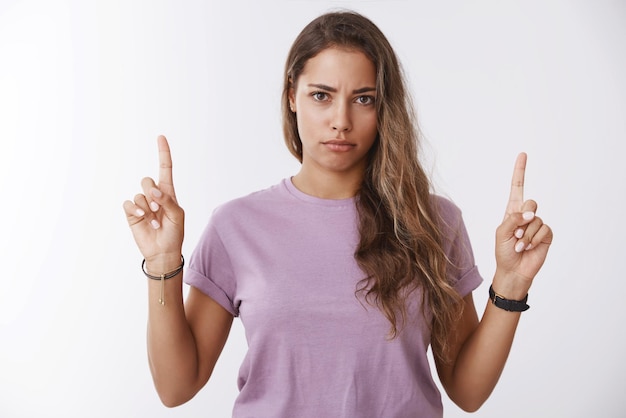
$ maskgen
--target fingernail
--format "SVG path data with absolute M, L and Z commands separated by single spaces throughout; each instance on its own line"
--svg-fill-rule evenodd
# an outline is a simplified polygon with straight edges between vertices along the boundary
M 159 206 L 156 202 L 152 201 L 151 203 L 150 201 L 150 207 L 153 212 L 155 212 L 159 210 Z
M 515 251 L 518 253 L 524 250 L 525 245 L 523 241 L 519 241 L 515 246 Z
M 135 211 L 136 215 L 136 216 L 141 217 L 145 215 L 145 212 L 141 209 L 139 208 Z
M 514 234 L 516 238 L 520 239 L 522 238 L 524 234 L 524 230 L 521 228 L 520 228 L 516 230 Z
M 154 197 L 159 198 L 163 195 L 162 194 L 159 189 L 153 188 L 151 189 L 151 193 Z
M 524 220 L 532 220 L 534 218 L 535 214 L 534 212 L 530 211 L 526 212 L 525 211 L 522 215 Z
M 527 247 L 524 249 L 527 251 L 531 249 L 532 248 L 532 244 L 530 242 Z
M 153 219 L 150 223 L 151 223 L 151 224 L 154 229 L 158 229 L 160 226 L 159 222 Z

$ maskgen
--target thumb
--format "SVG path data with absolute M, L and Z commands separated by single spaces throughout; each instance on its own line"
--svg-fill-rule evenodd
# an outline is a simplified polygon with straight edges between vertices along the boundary
M 184 212 L 183 210 L 171 195 L 162 192 L 159 188 L 155 186 L 150 189 L 150 194 L 152 199 L 158 204 L 160 208 L 163 212 L 163 216 L 170 220 L 174 224 L 182 226 L 184 223 Z
M 499 242 L 503 242 L 508 240 L 512 238 L 520 238 L 516 236 L 516 232 L 521 228 L 530 223 L 535 217 L 535 213 L 532 211 L 526 211 L 524 212 L 517 212 L 509 214 L 505 218 L 502 223 L 497 230 L 497 237 Z
M 516 234 L 522 233 L 526 226 L 535 219 L 535 214 L 538 208 L 537 203 L 533 200 L 526 200 L 521 206 L 520 210 L 508 213 L 501 225 L 498 232 L 505 235 L 500 237 L 499 235 L 500 241 L 510 238 L 515 234 L 517 238 L 522 238 Z

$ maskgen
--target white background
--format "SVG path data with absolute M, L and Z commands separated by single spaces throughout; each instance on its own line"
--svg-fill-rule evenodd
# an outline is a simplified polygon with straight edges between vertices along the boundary
M 474 295 L 481 314 L 493 269 L 493 236 L 505 207 L 513 164 L 518 151 L 528 152 L 527 197 L 539 201 L 539 214 L 554 228 L 555 238 L 549 257 L 530 292 L 530 310 L 523 315 L 509 361 L 497 389 L 475 417 L 617 417 L 626 415 L 625 313 L 624 220 L 626 172 L 622 144 L 626 139 L 626 3 L 622 1 L 296 1 L 0 1 L 0 196 L 2 213 L 0 239 L 0 417 L 229 417 L 236 390 L 236 373 L 246 345 L 238 319 L 211 381 L 190 403 L 170 411 L 161 405 L 151 383 L 145 350 L 146 283 L 139 269 L 141 258 L 125 222 L 121 203 L 138 192 L 141 177 L 157 175 L 156 136 L 164 133 L 171 141 L 178 197 L 188 216 L 184 253 L 189 256 L 213 208 L 221 202 L 271 185 L 299 169 L 282 143 L 279 104 L 284 59 L 291 43 L 304 24 L 333 7 L 348 7 L 366 14 L 388 35 L 405 67 L 425 138 L 424 154 L 440 192 L 452 198 L 463 210 L 479 267 L 486 280 Z M 444 396 L 446 418 L 466 416 Z

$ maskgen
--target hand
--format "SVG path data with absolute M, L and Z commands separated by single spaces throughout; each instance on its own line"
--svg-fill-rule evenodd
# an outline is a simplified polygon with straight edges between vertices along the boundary
M 134 202 L 126 200 L 123 205 L 127 220 L 140 251 L 146 260 L 149 271 L 151 263 L 154 267 L 154 271 L 161 271 L 170 267 L 174 268 L 180 264 L 180 260 L 184 233 L 184 212 L 177 202 L 172 179 L 172 161 L 168 142 L 164 136 L 159 136 L 157 140 L 158 144 L 160 169 L 158 186 L 153 179 L 146 177 L 142 181 L 143 194 L 137 194 L 134 198 Z
M 496 230 L 496 273 L 493 286 L 495 291 L 509 299 L 520 300 L 526 295 L 535 276 L 544 263 L 549 248 L 553 238 L 553 234 L 551 228 L 535 215 L 537 208 L 537 203 L 532 200 L 524 201 L 524 180 L 527 156 L 522 152 L 517 158 L 514 169 L 509 200 L 503 222 Z

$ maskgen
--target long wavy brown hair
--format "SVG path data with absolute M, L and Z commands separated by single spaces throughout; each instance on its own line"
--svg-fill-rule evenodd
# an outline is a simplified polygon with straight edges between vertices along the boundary
M 379 308 L 391 324 L 389 337 L 396 338 L 408 320 L 407 298 L 416 290 L 421 290 L 422 314 L 432 313 L 431 342 L 435 353 L 443 359 L 447 346 L 447 336 L 454 321 L 461 312 L 460 297 L 448 281 L 446 274 L 448 261 L 443 248 L 441 224 L 431 193 L 431 184 L 418 159 L 418 130 L 412 103 L 407 91 L 401 66 L 392 47 L 385 36 L 372 21 L 353 11 L 341 11 L 324 14 L 315 19 L 304 28 L 293 43 L 287 59 L 282 98 L 283 130 L 286 144 L 292 154 L 302 162 L 302 147 L 295 115 L 289 108 L 289 90 L 294 89 L 307 61 L 326 48 L 337 47 L 362 51 L 374 63 L 376 70 L 376 97 L 378 137 L 368 156 L 368 165 L 355 201 L 358 209 L 360 241 L 354 256 L 367 276 L 359 282 L 356 291 L 365 295 L 365 300 Z

